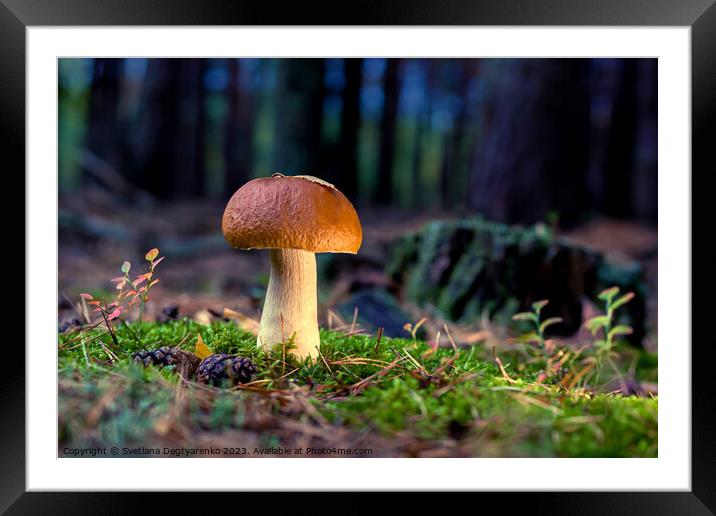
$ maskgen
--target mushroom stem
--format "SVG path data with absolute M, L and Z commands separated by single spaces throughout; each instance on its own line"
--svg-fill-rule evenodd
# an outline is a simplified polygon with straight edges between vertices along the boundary
M 296 348 L 291 351 L 302 359 L 308 356 L 317 357 L 320 344 L 317 320 L 317 282 L 315 253 L 296 249 L 270 249 L 270 278 L 259 329 L 258 344 L 267 350 L 278 343 L 286 342 L 293 337 Z

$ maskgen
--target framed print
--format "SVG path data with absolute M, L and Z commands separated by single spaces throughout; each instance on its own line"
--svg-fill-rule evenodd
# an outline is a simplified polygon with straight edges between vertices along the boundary
M 3 139 L 9 170 L 26 170 L 25 359 L 11 346 L 4 381 L 3 507 L 15 514 L 96 512 L 103 506 L 139 507 L 146 498 L 128 493 L 73 494 L 65 491 L 203 491 L 244 491 L 413 491 L 531 491 L 516 499 L 541 512 L 707 513 L 714 510 L 713 413 L 709 406 L 710 348 L 696 331 L 708 321 L 707 302 L 694 295 L 709 288 L 711 252 L 692 250 L 694 230 L 710 219 L 691 184 L 714 166 L 708 129 L 713 129 L 716 8 L 708 1 L 655 6 L 636 1 L 577 6 L 555 0 L 534 8 L 513 1 L 475 6 L 465 2 L 332 6 L 319 3 L 285 8 L 220 1 L 134 4 L 2 1 Z

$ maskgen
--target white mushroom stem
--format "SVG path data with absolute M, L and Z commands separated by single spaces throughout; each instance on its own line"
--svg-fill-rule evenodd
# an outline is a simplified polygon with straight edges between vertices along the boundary
M 295 348 L 290 351 L 302 359 L 308 356 L 317 358 L 320 342 L 317 320 L 317 281 L 315 253 L 294 249 L 270 249 L 270 278 L 259 329 L 258 344 L 267 350 L 279 343 L 287 342 L 293 337 Z

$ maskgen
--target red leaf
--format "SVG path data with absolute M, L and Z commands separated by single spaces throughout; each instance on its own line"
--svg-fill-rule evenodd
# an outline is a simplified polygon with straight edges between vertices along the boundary
M 85 299 L 92 300 L 93 298 L 93 296 L 87 293 L 81 293 L 80 296 L 81 297 Z
M 125 281 L 126 277 L 122 276 L 124 277 L 119 277 L 111 279 L 110 281 L 114 283 Z
M 158 256 L 159 252 L 158 248 L 153 248 L 146 253 L 145 258 L 146 260 L 151 262 Z
M 100 305 L 100 301 L 98 300 L 92 300 L 94 301 L 90 301 L 87 303 L 95 306 L 99 306 Z
M 111 313 L 107 316 L 108 321 L 109 320 L 112 320 L 120 316 L 121 314 L 121 310 L 122 309 L 118 308 Z
M 158 278 L 154 280 L 149 284 L 149 288 L 150 287 L 159 282 L 160 282 L 160 279 Z
M 150 273 L 143 274 L 139 276 L 135 279 L 133 283 L 134 287 L 138 286 L 146 280 L 150 278 L 151 278 L 152 275 L 151 271 Z
M 155 267 L 166 257 L 160 257 L 160 258 L 154 261 L 153 263 L 153 267 Z

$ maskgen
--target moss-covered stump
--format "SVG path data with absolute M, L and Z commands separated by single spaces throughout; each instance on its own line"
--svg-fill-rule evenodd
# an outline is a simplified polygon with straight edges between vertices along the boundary
M 403 295 L 409 300 L 422 306 L 433 305 L 451 321 L 474 322 L 486 311 L 498 321 L 506 321 L 517 311 L 528 310 L 532 303 L 541 299 L 550 299 L 544 317 L 561 317 L 564 323 L 553 327 L 555 332 L 566 335 L 576 332 L 582 320 L 582 302 L 584 298 L 594 300 L 602 289 L 616 285 L 624 291 L 633 291 L 637 296 L 624 311 L 624 320 L 635 330 L 630 340 L 638 345 L 645 335 L 645 309 L 646 287 L 641 266 L 636 263 L 626 265 L 614 263 L 598 252 L 554 236 L 544 223 L 524 228 L 495 223 L 478 218 L 456 221 L 433 221 L 418 232 L 407 236 L 394 244 L 386 270 L 391 279 L 404 286 Z

